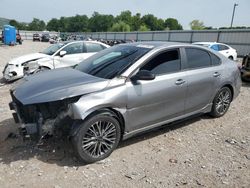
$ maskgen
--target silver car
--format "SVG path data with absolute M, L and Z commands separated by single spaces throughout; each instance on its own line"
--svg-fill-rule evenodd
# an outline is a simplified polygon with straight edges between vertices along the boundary
M 13 100 L 10 104 L 10 109 L 17 111 L 12 115 L 19 125 L 21 133 L 26 137 L 34 134 L 42 138 L 46 135 L 54 135 L 61 131 L 67 134 L 71 139 L 76 152 L 83 161 L 90 163 L 106 158 L 117 146 L 120 140 L 126 139 L 136 134 L 195 114 L 208 113 L 214 117 L 223 116 L 227 111 L 232 100 L 238 96 L 241 84 L 240 73 L 236 63 L 217 53 L 201 46 L 176 43 L 158 42 L 142 42 L 118 45 L 104 50 L 85 60 L 74 69 L 66 68 L 44 72 L 22 79 L 17 87 L 11 90 L 11 95 Z

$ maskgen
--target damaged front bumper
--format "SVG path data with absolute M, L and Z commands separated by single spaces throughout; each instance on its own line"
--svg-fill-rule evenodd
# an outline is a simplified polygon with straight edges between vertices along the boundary
M 5 80 L 9 81 L 13 81 L 23 77 L 23 71 L 22 67 L 16 67 L 16 65 L 11 64 L 7 64 L 4 69 L 2 73 L 3 73 L 3 76 Z
M 10 110 L 14 110 L 16 112 L 12 113 L 15 123 L 17 123 L 20 134 L 24 138 L 30 138 L 30 137 L 39 139 L 44 137 L 46 135 L 54 135 L 56 131 L 57 128 L 61 126 L 62 122 L 66 122 L 70 124 L 71 118 L 71 108 L 66 108 L 60 109 L 59 106 L 62 107 L 62 106 L 59 101 L 55 104 L 50 104 L 28 105 L 23 105 L 12 95 L 12 97 L 13 101 L 9 103 L 9 106 Z M 49 109 L 52 108 L 54 109 Z

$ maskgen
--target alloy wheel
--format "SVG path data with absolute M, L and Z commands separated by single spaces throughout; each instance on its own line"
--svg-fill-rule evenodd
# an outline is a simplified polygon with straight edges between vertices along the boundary
M 227 90 L 222 90 L 219 95 L 216 101 L 215 108 L 218 114 L 219 113 L 221 115 L 225 113 L 229 107 L 231 100 L 231 96 L 229 91 Z
M 98 158 L 103 155 L 110 151 L 113 147 L 115 143 L 117 138 L 116 131 L 116 127 L 112 122 L 106 121 L 97 121 L 89 127 L 82 139 L 82 149 L 89 155 L 94 158 Z

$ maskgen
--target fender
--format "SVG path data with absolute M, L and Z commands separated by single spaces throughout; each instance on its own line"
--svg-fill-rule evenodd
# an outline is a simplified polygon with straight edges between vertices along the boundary
M 71 103 L 71 107 L 73 119 L 79 119 L 83 120 L 94 111 L 105 108 L 110 108 L 114 109 L 120 113 L 125 117 L 126 111 L 127 98 L 126 91 L 126 86 L 125 84 L 121 84 L 112 88 L 108 88 L 104 90 L 97 92 L 84 95 L 75 103 Z
M 50 69 L 54 69 L 53 63 L 53 59 L 46 61 L 38 61 L 38 63 L 39 67 L 45 67 Z

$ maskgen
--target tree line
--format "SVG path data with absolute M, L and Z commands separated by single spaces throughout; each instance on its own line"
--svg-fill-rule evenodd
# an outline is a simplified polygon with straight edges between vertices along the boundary
M 122 11 L 119 15 L 115 16 L 107 14 L 101 14 L 95 11 L 90 18 L 86 15 L 79 15 L 68 17 L 53 18 L 49 20 L 47 24 L 42 20 L 35 18 L 29 24 L 25 23 L 19 22 L 15 20 L 10 20 L 9 24 L 15 27 L 20 30 L 42 31 L 44 30 L 62 32 L 105 32 L 109 31 L 114 32 L 144 31 L 151 31 L 174 30 L 183 30 L 182 26 L 177 19 L 173 18 L 162 19 L 156 17 L 152 14 L 143 15 L 143 16 L 139 13 L 132 15 L 131 11 L 127 10 L 128 11 Z M 216 29 L 218 28 L 209 27 L 205 26 L 203 22 L 199 20 L 192 20 L 189 25 L 192 30 Z M 236 29 L 243 29 L 248 27 L 236 27 Z M 228 29 L 230 28 L 224 27 L 218 29 Z
M 183 28 L 181 24 L 179 23 L 177 19 L 173 18 L 162 19 L 156 17 L 152 14 L 149 14 L 142 16 L 139 12 L 134 15 L 128 10 L 120 13 L 119 15 L 115 16 L 107 14 L 101 14 L 95 11 L 90 18 L 86 15 L 78 15 L 70 17 L 53 18 L 49 20 L 47 24 L 42 20 L 35 18 L 29 24 L 25 23 L 19 22 L 15 20 L 10 20 L 9 24 L 14 26 L 20 30 L 33 30 L 40 31 L 44 30 L 66 32 L 103 32 L 112 31 L 116 32 L 121 31 L 141 31 L 172 30 L 182 30 Z

